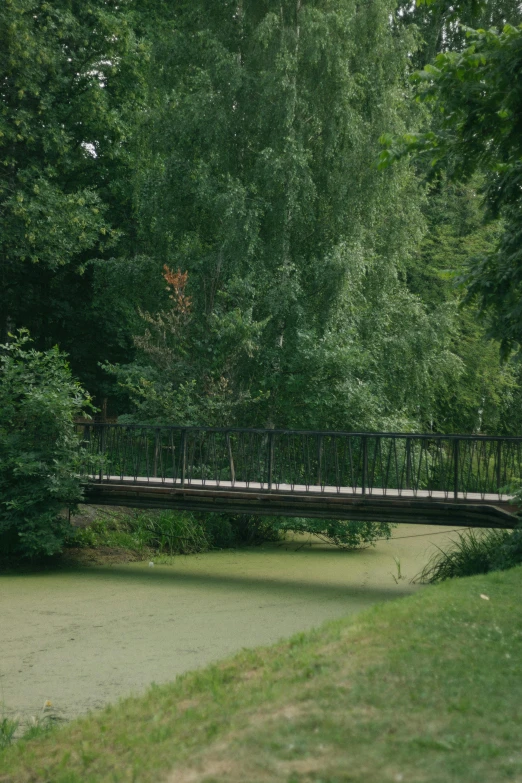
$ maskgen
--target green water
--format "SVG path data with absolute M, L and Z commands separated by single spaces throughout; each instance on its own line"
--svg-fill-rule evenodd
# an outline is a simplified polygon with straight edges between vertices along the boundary
M 38 716 L 46 699 L 52 702 L 55 715 L 67 719 L 117 700 L 120 696 L 142 692 L 149 684 L 170 681 L 178 674 L 233 654 L 242 648 L 271 643 L 334 618 L 361 611 L 375 603 L 395 599 L 422 588 L 409 582 L 425 563 L 435 544 L 442 545 L 449 535 L 440 528 L 403 525 L 394 531 L 394 539 L 363 551 L 345 552 L 320 544 L 308 545 L 305 539 L 278 546 L 208 553 L 198 556 L 176 557 L 170 565 L 129 564 L 34 574 L 0 576 L 0 715 Z M 400 562 L 401 579 L 396 560 Z

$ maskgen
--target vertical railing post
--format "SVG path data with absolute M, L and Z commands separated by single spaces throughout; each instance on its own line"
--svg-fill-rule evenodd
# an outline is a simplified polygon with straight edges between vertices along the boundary
M 183 487 L 185 486 L 186 472 L 186 431 L 182 429 L 181 434 L 181 442 L 180 446 L 181 462 L 181 486 Z
M 459 440 L 456 438 L 454 441 L 454 445 L 453 449 L 454 455 L 454 499 L 457 500 L 459 492 Z
M 101 423 L 100 428 L 101 426 L 99 445 L 100 461 L 99 480 L 101 484 L 103 477 L 103 456 L 105 452 L 106 446 L 106 425 Z
M 92 453 L 91 430 L 90 425 L 84 425 L 83 430 L 83 436 L 82 440 L 80 444 L 80 449 L 83 443 L 88 445 L 83 447 L 87 453 L 86 461 L 87 462 L 83 464 L 82 473 L 84 476 L 86 472 L 90 479 L 92 472 Z
M 501 485 L 502 483 L 501 472 L 501 453 L 502 441 L 498 439 L 497 448 L 497 462 L 496 469 L 497 491 L 500 496 Z
M 404 489 L 411 489 L 411 438 L 406 438 L 406 472 L 404 485 Z
M 273 473 L 273 466 L 274 456 L 273 449 L 274 451 L 273 437 L 273 433 L 269 431 L 268 436 L 268 474 L 267 478 L 268 484 L 268 489 L 270 490 L 272 489 Z
M 232 451 L 230 437 L 230 433 L 227 432 L 225 436 L 226 440 L 227 447 L 229 459 L 231 482 L 233 485 L 235 482 L 235 469 Z
M 317 481 L 317 485 L 321 487 L 322 485 L 322 467 L 323 445 L 323 436 L 319 434 L 318 439 L 317 453 L 318 461 L 318 468 Z
M 366 436 L 362 436 L 362 495 L 365 495 L 366 493 L 368 478 L 368 445 Z
M 154 454 L 153 469 L 153 477 L 156 478 L 157 476 L 158 459 L 159 447 L 159 431 L 156 427 L 155 434 Z
M 176 472 L 175 453 L 175 449 L 173 431 L 172 429 L 169 429 L 169 443 L 170 459 L 172 462 L 172 475 L 173 483 L 177 482 L 176 481 Z

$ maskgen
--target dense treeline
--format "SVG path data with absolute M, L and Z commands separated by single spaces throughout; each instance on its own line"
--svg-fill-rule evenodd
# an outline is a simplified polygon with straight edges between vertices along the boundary
M 69 354 L 72 370 L 100 405 L 105 397 L 124 420 L 314 428 L 520 432 L 521 394 L 516 328 L 507 341 L 479 277 L 469 275 L 494 256 L 506 236 L 507 211 L 488 209 L 488 165 L 480 149 L 464 173 L 447 163 L 434 168 L 428 155 L 407 156 L 431 139 L 449 136 L 439 100 L 418 101 L 411 73 L 469 46 L 464 27 L 519 25 L 522 15 L 516 0 L 450 1 L 260 0 L 165 2 L 158 0 L 5 0 L 0 9 L 0 343 L 17 329 L 28 328 L 39 350 L 57 346 Z M 394 165 L 378 167 L 383 137 Z

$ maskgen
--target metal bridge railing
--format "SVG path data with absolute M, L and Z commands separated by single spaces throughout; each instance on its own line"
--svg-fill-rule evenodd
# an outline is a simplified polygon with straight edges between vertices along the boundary
M 158 483 L 185 486 L 206 486 L 311 492 L 346 492 L 364 495 L 463 498 L 470 496 L 502 495 L 508 485 L 522 476 L 522 438 L 457 435 L 291 431 L 250 429 L 131 425 L 89 423 L 77 426 L 82 446 L 82 475 L 90 480 Z

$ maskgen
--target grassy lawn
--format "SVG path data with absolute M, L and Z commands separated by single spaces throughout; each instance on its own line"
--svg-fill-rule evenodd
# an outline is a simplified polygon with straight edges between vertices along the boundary
M 522 781 L 522 566 L 509 571 L 447 582 L 391 604 L 381 605 L 352 619 L 332 623 L 275 646 L 243 652 L 231 660 L 181 677 L 172 685 L 152 688 L 143 698 L 132 698 L 36 739 L 19 742 L 0 755 L 0 782 L 45 781 L 52 783 L 88 783 L 92 781 L 168 781 L 172 783 L 208 783 L 307 782 L 422 783 Z

